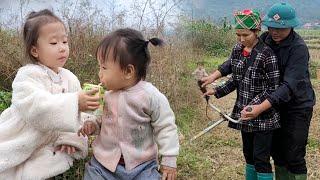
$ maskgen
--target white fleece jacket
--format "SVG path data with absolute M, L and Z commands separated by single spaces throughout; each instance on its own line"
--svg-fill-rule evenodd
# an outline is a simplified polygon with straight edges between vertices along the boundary
M 81 88 L 79 81 L 73 73 L 66 69 L 60 68 L 58 74 L 41 64 L 37 65 L 30 64 L 20 68 L 16 76 L 12 85 L 13 90 L 12 95 L 12 105 L 1 114 L 0 119 L 0 180 L 33 180 L 49 178 L 64 172 L 72 166 L 74 158 L 84 158 L 87 154 L 87 139 L 82 137 L 78 137 L 76 133 L 79 128 L 80 124 L 85 120 L 80 117 L 95 118 L 78 112 L 78 97 L 77 93 Z M 71 145 L 77 147 L 77 152 L 71 156 L 65 153 L 58 152 L 54 153 L 54 148 L 63 144 Z

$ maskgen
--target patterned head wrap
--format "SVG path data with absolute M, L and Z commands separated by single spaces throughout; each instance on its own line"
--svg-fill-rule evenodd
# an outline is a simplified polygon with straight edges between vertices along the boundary
M 235 18 L 235 29 L 261 29 L 261 20 L 259 12 L 250 10 L 244 10 L 242 11 L 237 12 L 234 14 Z

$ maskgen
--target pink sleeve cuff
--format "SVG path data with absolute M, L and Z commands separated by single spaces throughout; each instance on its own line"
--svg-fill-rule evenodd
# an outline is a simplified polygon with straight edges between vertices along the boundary
M 175 156 L 162 156 L 161 166 L 162 165 L 170 167 L 175 168 L 177 167 L 176 160 L 177 162 L 177 157 Z

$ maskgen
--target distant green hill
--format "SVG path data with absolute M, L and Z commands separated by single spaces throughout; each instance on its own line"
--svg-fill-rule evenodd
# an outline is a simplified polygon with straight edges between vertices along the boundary
M 273 0 L 216 0 L 186 0 L 184 5 L 182 9 L 186 11 L 187 14 L 196 18 L 202 18 L 211 19 L 214 21 L 221 21 L 225 16 L 229 21 L 233 19 L 232 16 L 233 12 L 237 10 L 248 9 L 256 9 L 260 11 L 262 15 L 265 15 L 267 11 L 274 3 L 279 2 L 289 2 L 296 10 L 300 20 L 302 24 L 309 22 L 320 22 L 320 0 L 287 0 L 285 1 Z

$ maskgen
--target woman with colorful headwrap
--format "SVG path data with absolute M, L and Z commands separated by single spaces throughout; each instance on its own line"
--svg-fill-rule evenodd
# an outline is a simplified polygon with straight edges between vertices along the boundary
M 315 94 L 310 79 L 310 73 L 308 67 L 310 57 L 307 45 L 302 38 L 294 29 L 299 23 L 295 10 L 289 3 L 282 2 L 280 3 L 275 3 L 268 11 L 262 22 L 262 24 L 268 27 L 268 31 L 263 33 L 260 37 L 274 52 L 278 59 L 278 65 L 280 72 L 280 86 L 261 103 L 262 104 L 250 106 L 251 112 L 245 111 L 246 106 L 241 114 L 242 118 L 249 119 L 254 119 L 262 113 L 273 107 L 279 110 L 281 118 L 281 127 L 274 132 L 272 143 L 272 156 L 275 166 L 275 175 L 277 180 L 307 180 L 306 149 L 310 124 L 313 112 L 313 107 L 315 104 Z M 209 76 L 202 79 L 204 86 L 214 81 L 222 76 L 232 73 L 232 65 L 228 59 L 213 73 Z
M 240 119 L 242 109 L 249 105 L 259 104 L 265 100 L 267 96 L 275 90 L 279 85 L 279 78 L 280 74 L 278 68 L 277 59 L 273 51 L 257 37 L 260 31 L 261 21 L 259 13 L 251 10 L 244 10 L 235 14 L 235 28 L 238 41 L 233 49 L 229 59 L 231 63 L 232 75 L 230 79 L 225 84 L 207 92 L 208 95 L 214 95 L 219 99 L 237 89 L 237 98 L 231 116 L 234 119 Z M 236 129 L 241 131 L 243 146 L 243 151 L 246 162 L 246 180 L 273 180 L 272 168 L 270 161 L 271 146 L 273 133 L 274 130 L 280 127 L 279 122 L 280 118 L 279 114 L 275 109 L 271 108 L 252 120 L 244 121 L 237 123 L 229 122 L 229 127 Z

